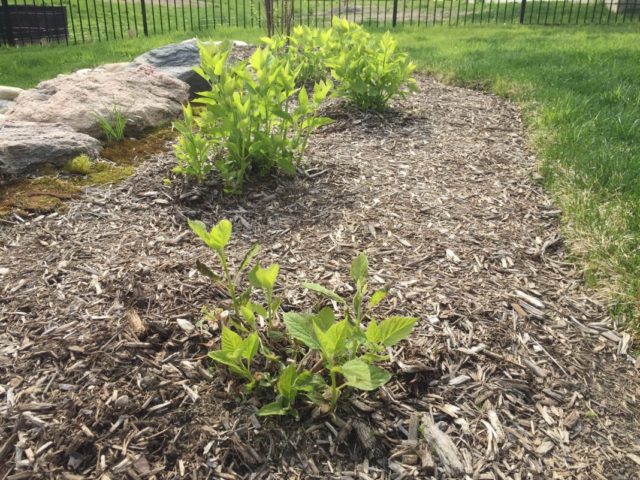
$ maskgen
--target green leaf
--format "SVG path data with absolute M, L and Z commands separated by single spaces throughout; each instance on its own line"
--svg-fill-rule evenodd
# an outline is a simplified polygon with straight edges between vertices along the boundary
M 368 308 L 372 309 L 382 302 L 386 297 L 388 293 L 388 289 L 384 288 L 386 289 L 381 289 L 374 292 L 371 296 L 368 303 Z
M 351 271 L 350 271 L 352 279 L 355 283 L 366 281 L 368 277 L 368 259 L 365 253 L 360 253 L 353 261 L 351 267 Z
M 332 325 L 326 332 L 321 330 L 318 326 L 314 324 L 314 332 L 318 342 L 320 345 L 320 350 L 327 361 L 333 361 L 336 355 L 341 353 L 346 346 L 345 342 L 348 332 L 349 324 L 345 319 Z
M 409 336 L 417 320 L 416 318 L 402 317 L 389 317 L 381 322 L 378 326 L 377 338 L 376 343 L 380 343 L 387 347 L 391 346 Z
M 276 401 L 265 405 L 258 410 L 257 415 L 262 416 L 287 415 L 289 409 L 282 406 L 281 403 Z
M 256 265 L 249 274 L 249 281 L 252 286 L 268 291 L 273 291 L 279 271 L 279 265 L 275 263 L 263 269 L 260 265 Z
M 307 92 L 305 88 L 303 88 L 305 87 L 301 88 L 298 96 L 299 104 L 300 108 L 304 111 L 308 110 L 309 105 L 309 101 Z
M 222 279 L 222 278 L 216 274 L 204 264 L 197 260 L 196 265 L 198 272 L 204 276 L 208 277 L 212 282 L 217 283 L 223 280 Z
M 371 320 L 367 326 L 366 333 L 366 337 L 369 342 L 374 343 L 379 343 L 379 331 L 378 324 L 375 320 Z
M 335 323 L 336 319 L 333 311 L 330 307 L 325 307 L 320 310 L 313 318 L 312 320 L 322 331 L 326 331 Z
M 208 232 L 204 223 L 200 221 L 195 221 L 189 220 L 188 223 L 192 231 L 208 246 L 213 250 L 219 253 L 221 253 L 230 240 L 232 228 L 231 222 L 225 219 L 223 219 Z
M 261 305 L 256 303 L 252 303 L 252 307 L 254 311 L 255 312 L 259 314 L 259 315 L 263 317 L 267 317 L 268 315 L 268 313 L 266 309 Z
M 233 354 L 241 349 L 243 345 L 243 341 L 241 337 L 234 331 L 227 327 L 223 326 L 221 336 L 221 347 L 222 351 Z
M 346 301 L 336 293 L 316 283 L 308 283 L 306 282 L 301 285 L 307 289 L 324 296 L 339 303 L 346 304 Z
M 211 230 L 210 235 L 210 246 L 217 250 L 223 250 L 226 246 L 230 240 L 232 231 L 232 225 L 230 221 L 225 219 L 221 219 Z
M 354 359 L 343 364 L 340 370 L 348 385 L 361 390 L 373 390 L 385 384 L 391 377 L 390 373 L 374 365 L 370 365 L 359 359 Z
M 277 384 L 278 391 L 284 400 L 285 405 L 290 406 L 294 403 L 296 396 L 295 382 L 297 375 L 296 367 L 292 364 L 290 364 L 280 372 Z
M 250 360 L 254 357 L 258 350 L 260 343 L 259 336 L 255 332 L 250 334 L 247 338 L 243 340 L 240 348 L 241 356 L 246 359 Z
M 231 355 L 227 352 L 218 350 L 219 351 L 213 351 L 208 353 L 208 356 L 215 361 L 224 365 L 228 367 L 231 372 L 251 382 L 253 379 L 251 373 L 241 364 L 237 358 Z
M 247 324 L 248 324 L 255 328 L 256 322 L 254 311 L 250 304 L 245 304 L 240 307 L 240 313 Z
M 285 325 L 290 336 L 306 345 L 308 347 L 316 350 L 320 349 L 320 345 L 315 337 L 312 323 L 310 315 L 306 315 L 295 312 L 285 312 L 283 318 Z
M 246 253 L 238 269 L 238 272 L 242 272 L 250 263 L 260 251 L 262 247 L 258 244 L 254 244 Z

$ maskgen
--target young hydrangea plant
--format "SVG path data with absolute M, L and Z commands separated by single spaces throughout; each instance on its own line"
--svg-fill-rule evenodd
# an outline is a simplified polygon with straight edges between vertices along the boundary
M 233 310 L 221 328 L 220 348 L 209 353 L 210 358 L 246 382 L 248 391 L 260 387 L 274 390 L 275 398 L 260 409 L 259 415 L 297 415 L 301 398 L 325 412 L 330 412 L 336 409 L 340 397 L 346 389 L 375 390 L 390 380 L 392 374 L 378 364 L 388 360 L 387 349 L 409 336 L 416 322 L 415 318 L 394 316 L 379 320 L 374 318 L 373 311 L 388 293 L 386 288 L 369 293 L 368 278 L 368 258 L 363 252 L 351 264 L 351 278 L 357 290 L 350 302 L 333 291 L 314 283 L 302 284 L 305 288 L 331 300 L 340 306 L 338 314 L 331 308 L 326 307 L 314 312 L 280 311 L 281 300 L 274 295 L 279 269 L 277 263 L 263 268 L 259 263 L 248 269 L 261 248 L 256 245 L 249 249 L 234 274 L 225 250 L 231 239 L 231 222 L 222 220 L 210 230 L 201 222 L 189 221 L 190 228 L 219 258 L 223 275 L 218 275 L 198 261 L 198 270 L 213 281 L 225 286 L 231 301 Z M 263 304 L 255 301 L 252 288 L 263 292 Z M 317 365 L 310 368 L 304 360 L 317 357 Z M 278 321 L 279 317 L 284 321 L 284 331 Z M 243 273 L 248 271 L 246 277 L 243 281 Z

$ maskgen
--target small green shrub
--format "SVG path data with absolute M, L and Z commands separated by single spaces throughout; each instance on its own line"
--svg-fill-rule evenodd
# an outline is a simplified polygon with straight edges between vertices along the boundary
M 385 33 L 377 44 L 373 37 L 359 25 L 334 17 L 332 24 L 335 38 L 334 55 L 327 63 L 337 84 L 336 95 L 346 99 L 361 109 L 385 110 L 390 100 L 397 95 L 404 95 L 407 90 L 416 90 L 416 83 L 412 75 L 415 67 L 406 54 L 397 52 L 397 43 L 389 32 Z
M 220 322 L 221 338 L 220 349 L 208 353 L 211 359 L 228 368 L 230 372 L 245 380 L 247 390 L 261 388 L 274 399 L 260 408 L 258 415 L 298 415 L 299 399 L 304 399 L 323 413 L 335 410 L 339 398 L 350 388 L 358 390 L 374 390 L 383 385 L 391 378 L 391 373 L 377 365 L 388 360 L 387 349 L 409 336 L 416 322 L 415 318 L 391 317 L 378 321 L 373 315 L 373 311 L 386 296 L 387 288 L 369 293 L 368 282 L 368 260 L 365 254 L 360 254 L 351 264 L 351 278 L 355 285 L 355 294 L 350 302 L 332 291 L 314 283 L 302 284 L 309 290 L 328 298 L 341 306 L 338 317 L 332 309 L 326 307 L 314 312 L 302 312 L 288 311 L 283 314 L 284 330 L 278 321 L 280 301 L 274 294 L 279 268 L 277 263 L 263 269 L 258 263 L 249 271 L 247 281 L 242 282 L 242 276 L 261 249 L 256 244 L 247 252 L 236 272 L 232 273 L 224 250 L 231 238 L 231 223 L 223 219 L 209 231 L 201 222 L 189 221 L 190 227 L 218 257 L 224 274 L 220 277 L 198 261 L 198 270 L 214 282 L 224 284 L 234 307 L 227 317 L 220 314 L 210 315 Z M 263 291 L 266 308 L 252 300 L 252 286 Z M 315 368 L 309 368 L 308 359 L 319 362 Z
M 204 181 L 210 173 L 213 167 L 208 156 L 208 145 L 206 140 L 203 135 L 197 132 L 191 104 L 187 104 L 183 109 L 183 121 L 174 123 L 174 128 L 180 132 L 178 141 L 175 147 L 175 151 L 178 162 L 177 166 L 173 168 L 173 172 L 193 177 L 200 183 Z
M 200 93 L 195 102 L 204 106 L 203 110 L 197 122 L 199 138 L 187 130 L 189 120 L 185 117 L 185 129 L 177 150 L 182 157 L 178 168 L 184 173 L 194 172 L 205 175 L 203 166 L 207 164 L 203 145 L 214 159 L 213 165 L 221 177 L 226 192 L 240 193 L 248 177 L 263 177 L 276 169 L 293 175 L 302 157 L 312 131 L 332 120 L 316 115 L 320 104 L 325 99 L 332 87 L 332 83 L 322 81 L 314 84 L 313 93 L 310 97 L 305 89 L 296 87 L 297 71 L 292 69 L 286 59 L 276 56 L 267 49 L 259 49 L 246 61 L 229 66 L 227 62 L 230 52 L 229 42 L 216 46 L 200 45 L 201 66 L 195 70 L 212 85 L 210 91 Z
M 97 113 L 93 114 L 103 132 L 108 142 L 115 142 L 123 140 L 127 119 L 117 105 L 113 105 L 113 106 L 108 115 L 109 116 L 103 116 Z
M 92 161 L 86 154 L 82 154 L 68 161 L 64 166 L 64 171 L 71 174 L 84 175 L 90 174 L 93 170 L 94 166 Z
M 334 47 L 332 37 L 333 33 L 332 29 L 323 30 L 306 26 L 296 26 L 290 36 L 278 35 L 272 38 L 266 37 L 261 39 L 274 54 L 285 57 L 293 69 L 298 69 L 297 80 L 298 85 L 311 84 L 325 80 L 329 77 L 329 70 L 326 62 L 332 56 Z

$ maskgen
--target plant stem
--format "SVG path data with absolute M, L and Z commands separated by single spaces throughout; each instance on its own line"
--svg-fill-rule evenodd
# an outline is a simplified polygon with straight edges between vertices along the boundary
M 330 372 L 331 386 L 332 391 L 331 400 L 331 408 L 332 412 L 334 410 L 337 403 L 338 393 L 338 389 L 337 387 L 335 373 L 332 365 L 332 368 Z

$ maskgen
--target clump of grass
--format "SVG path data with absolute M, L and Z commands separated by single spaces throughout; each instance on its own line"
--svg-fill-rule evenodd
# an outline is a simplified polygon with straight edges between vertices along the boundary
M 108 142 L 118 142 L 123 140 L 127 121 L 127 119 L 117 105 L 113 105 L 112 109 L 109 111 L 108 116 L 103 116 L 97 113 L 94 114 L 95 118 L 103 132 Z
M 86 154 L 82 154 L 70 160 L 64 165 L 63 170 L 68 173 L 72 174 L 81 175 L 86 175 L 92 172 L 93 168 L 93 162 Z

